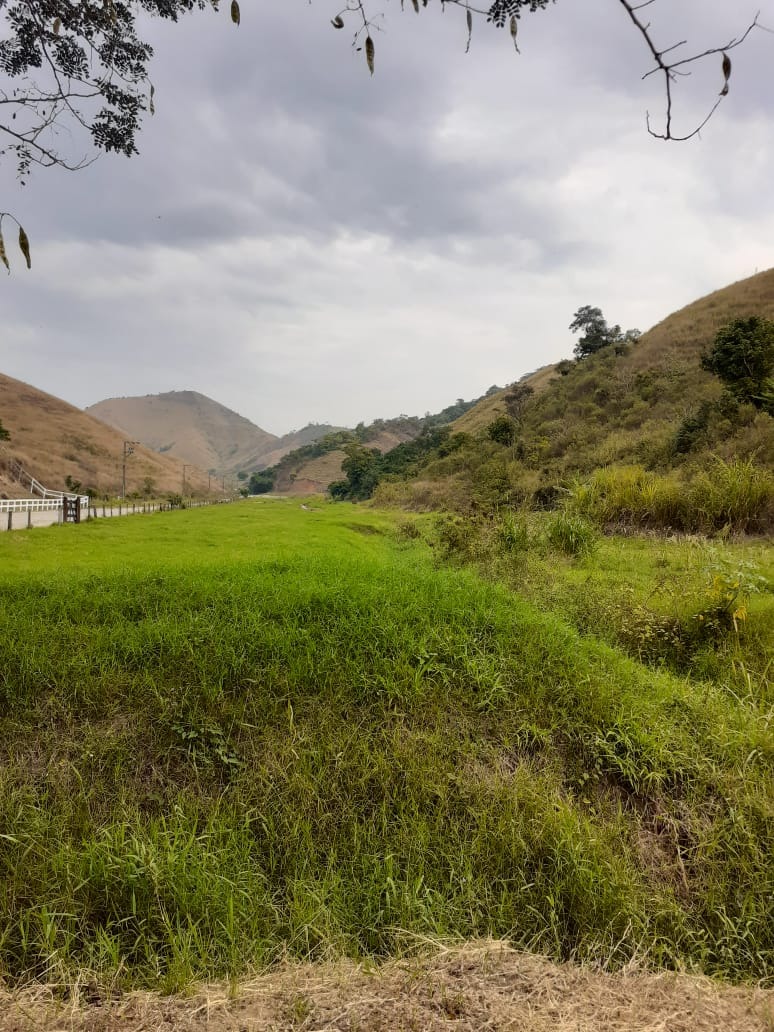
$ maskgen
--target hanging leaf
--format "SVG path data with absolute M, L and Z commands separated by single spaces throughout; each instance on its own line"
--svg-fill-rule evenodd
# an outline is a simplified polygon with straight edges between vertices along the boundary
M 722 90 L 720 96 L 726 96 L 729 91 L 729 83 L 732 67 L 731 58 L 723 51 L 722 69 L 724 78 L 724 85 Z
M 470 8 L 466 9 L 466 19 L 468 34 L 466 48 L 465 53 L 468 53 L 469 51 L 472 35 L 473 20 L 472 15 Z
M 155 115 L 155 106 L 154 102 L 155 88 L 152 82 L 150 86 L 149 101 L 149 110 L 151 115 Z
M 515 15 L 512 15 L 510 21 L 510 31 L 516 52 L 518 53 L 520 52 L 518 46 L 517 40 L 518 26 L 518 21 Z
M 371 75 L 374 75 L 374 58 L 375 50 L 373 41 L 371 37 L 367 36 L 365 43 L 365 51 L 367 63 Z
M 4 241 L 2 236 L 2 232 L 0 230 L 0 259 L 10 274 L 10 267 L 5 247 Z
M 61 18 L 57 17 L 54 20 L 52 28 L 54 34 L 57 35 L 59 34 L 61 27 Z
M 419 5 L 418 0 L 412 0 L 413 6 L 416 13 L 419 13 Z
M 239 5 L 238 0 L 231 0 L 231 5 L 230 9 L 231 17 L 232 22 L 238 26 L 240 25 L 241 18 Z
M 19 226 L 19 246 L 26 261 L 27 268 L 31 270 L 31 261 L 29 240 L 25 231 L 22 226 Z
M 342 29 L 344 26 L 344 21 L 341 15 L 337 15 L 331 22 L 334 28 L 338 29 Z

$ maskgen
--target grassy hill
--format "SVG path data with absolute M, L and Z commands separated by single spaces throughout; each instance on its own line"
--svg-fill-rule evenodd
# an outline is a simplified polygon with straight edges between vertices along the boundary
M 700 357 L 722 325 L 740 316 L 774 316 L 774 269 L 710 294 L 663 320 L 634 343 L 618 349 L 609 346 L 583 360 L 543 369 L 519 382 L 535 391 L 515 415 L 512 441 L 498 444 L 487 436 L 487 428 L 495 419 L 509 415 L 509 388 L 485 399 L 453 424 L 458 436 L 452 453 L 430 459 L 413 484 L 402 490 L 392 484 L 379 495 L 383 501 L 403 501 L 411 505 L 465 507 L 554 497 L 578 478 L 587 478 L 603 467 L 636 467 L 644 471 L 688 479 L 718 461 L 752 460 L 757 467 L 771 469 L 774 464 L 774 419 L 750 404 L 737 404 L 724 391 L 721 382 L 700 367 Z
M 0 450 L 0 493 L 12 498 L 30 493 L 8 477 L 6 466 L 8 458 L 18 459 L 24 468 L 50 489 L 65 490 L 67 476 L 90 492 L 116 494 L 121 490 L 123 445 L 127 435 L 69 404 L 20 381 L 0 374 L 0 418 L 12 437 Z M 150 493 L 178 493 L 182 486 L 182 463 L 175 458 L 155 453 L 144 446 L 137 446 L 127 465 L 127 491 L 144 493 L 150 485 Z M 187 487 L 201 493 L 208 490 L 208 475 L 201 469 L 192 468 L 186 471 Z

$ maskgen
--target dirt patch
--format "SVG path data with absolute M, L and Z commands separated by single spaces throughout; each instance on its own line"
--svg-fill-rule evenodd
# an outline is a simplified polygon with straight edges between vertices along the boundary
M 311 965 L 287 965 L 232 988 L 225 984 L 204 986 L 187 998 L 134 993 L 116 1001 L 97 1002 L 85 985 L 69 1004 L 56 1003 L 51 988 L 39 987 L 0 996 L 0 1032 L 167 1032 L 259 1032 L 339 1032 L 359 1030 L 378 1032 L 511 1030 L 515 1032 L 733 1032 L 771 1032 L 774 1027 L 774 992 L 753 988 L 724 986 L 703 978 L 668 973 L 652 974 L 634 968 L 612 975 L 521 953 L 495 941 L 439 951 L 426 958 L 390 962 L 376 969 L 347 962 Z

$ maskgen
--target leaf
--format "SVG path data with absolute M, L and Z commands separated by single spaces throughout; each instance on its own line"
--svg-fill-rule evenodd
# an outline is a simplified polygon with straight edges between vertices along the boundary
M 338 29 L 342 29 L 344 26 L 344 21 L 341 15 L 337 15 L 331 22 L 334 28 Z
M 518 20 L 514 14 L 510 20 L 510 31 L 516 52 L 520 53 L 517 41 L 518 25 Z
M 413 6 L 416 13 L 419 13 L 419 5 L 418 0 L 412 0 Z
M 2 233 L 0 230 L 0 261 L 2 261 L 10 275 L 10 267 L 6 252 L 5 245 L 2 235 Z
M 232 22 L 238 26 L 240 25 L 241 18 L 239 5 L 238 0 L 231 0 L 231 5 L 230 10 L 231 18 Z
M 55 18 L 53 23 L 52 30 L 55 35 L 59 34 L 61 27 L 61 18 Z
M 365 51 L 367 63 L 371 75 L 374 75 L 374 58 L 375 50 L 373 41 L 371 37 L 367 36 L 365 43 Z
M 727 95 L 729 91 L 729 81 L 732 69 L 732 65 L 731 60 L 727 54 L 723 52 L 722 68 L 724 79 L 724 85 L 720 95 L 722 97 Z
M 473 20 L 472 13 L 469 7 L 466 11 L 466 19 L 468 34 L 466 48 L 465 53 L 469 52 L 472 34 Z
M 155 88 L 152 82 L 150 86 L 149 101 L 149 110 L 151 115 L 155 115 L 155 106 L 154 102 Z
M 29 240 L 25 231 L 22 226 L 19 226 L 19 246 L 25 258 L 28 269 L 31 269 L 31 261 Z

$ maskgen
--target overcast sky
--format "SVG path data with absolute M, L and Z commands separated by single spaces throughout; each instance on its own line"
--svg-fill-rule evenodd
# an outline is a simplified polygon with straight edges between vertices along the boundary
M 667 144 L 647 136 L 644 112 L 664 113 L 658 79 L 641 80 L 648 54 L 617 0 L 558 0 L 555 7 L 522 17 L 517 56 L 508 35 L 477 19 L 468 56 L 464 11 L 433 2 L 418 16 L 394 0 L 369 0 L 386 15 L 376 37 L 376 75 L 369 77 L 363 54 L 351 50 L 351 30 L 333 30 L 336 0 L 242 0 L 242 27 L 232 26 L 226 10 L 201 12 L 176 26 L 152 25 L 157 114 L 145 122 L 137 158 L 105 157 L 81 173 L 38 170 L 22 189 L 10 164 L 0 168 L 0 209 L 18 213 L 33 243 L 32 272 L 12 252 L 13 276 L 0 278 L 0 370 L 83 407 L 106 397 L 198 389 L 277 434 L 313 421 L 352 425 L 361 420 L 433 411 L 571 354 L 573 339 L 567 328 L 579 305 L 599 305 L 609 321 L 644 329 L 703 294 L 774 265 L 774 36 L 758 33 L 735 52 L 730 94 L 698 140 Z M 774 27 L 774 0 L 656 0 L 648 12 L 660 47 L 688 37 L 696 50 L 728 42 L 761 8 L 763 20 Z M 677 128 L 692 129 L 723 86 L 719 57 L 675 88 Z

